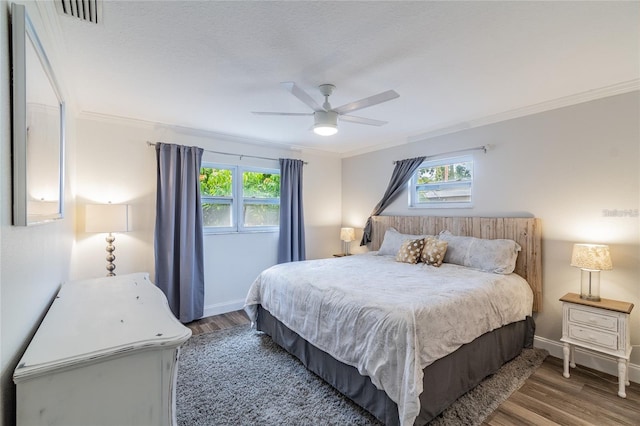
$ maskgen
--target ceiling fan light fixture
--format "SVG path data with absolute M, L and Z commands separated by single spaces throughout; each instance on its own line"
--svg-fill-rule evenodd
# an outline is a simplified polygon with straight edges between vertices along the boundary
M 328 125 L 324 124 L 324 125 L 320 124 L 322 125 L 314 125 L 314 133 L 315 133 L 321 136 L 331 136 L 337 133 L 338 131 L 337 126 Z
M 314 122 L 313 131 L 317 134 L 323 136 L 330 136 L 336 134 L 338 131 L 337 120 L 338 114 L 333 111 L 316 111 L 314 114 Z

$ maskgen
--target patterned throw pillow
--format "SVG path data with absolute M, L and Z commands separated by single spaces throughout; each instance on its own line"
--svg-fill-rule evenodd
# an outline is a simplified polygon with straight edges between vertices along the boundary
M 396 256 L 396 261 L 401 262 L 414 264 L 418 262 L 420 258 L 424 245 L 424 238 L 419 238 L 421 239 L 406 240 L 402 245 Z
M 447 241 L 440 240 L 434 237 L 425 237 L 425 242 L 421 257 L 421 261 L 429 265 L 433 266 L 438 267 L 442 264 L 448 245 Z

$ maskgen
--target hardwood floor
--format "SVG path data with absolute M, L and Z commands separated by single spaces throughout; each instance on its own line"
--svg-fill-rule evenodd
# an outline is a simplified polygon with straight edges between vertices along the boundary
M 579 366 L 571 371 L 571 379 L 565 379 L 562 375 L 563 366 L 561 359 L 549 356 L 541 367 L 527 380 L 523 386 L 504 402 L 486 420 L 482 425 L 489 426 L 559 425 L 572 425 L 615 426 L 619 425 L 640 426 L 640 384 L 633 383 L 626 389 L 627 399 L 617 397 L 617 377 Z M 243 310 L 207 318 L 187 324 L 194 335 L 250 323 Z
M 249 324 L 250 322 L 248 317 L 244 311 L 235 311 L 232 312 L 205 318 L 186 324 L 192 331 L 193 335 L 201 334 L 245 324 Z

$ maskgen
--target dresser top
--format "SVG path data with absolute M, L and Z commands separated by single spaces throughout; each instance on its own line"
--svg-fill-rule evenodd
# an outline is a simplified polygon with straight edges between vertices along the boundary
M 14 380 L 68 366 L 91 362 L 130 351 L 150 349 L 155 346 L 178 347 L 190 337 L 191 331 L 177 320 L 170 311 L 164 293 L 152 283 L 146 273 L 139 273 L 119 276 L 70 282 L 63 285 L 14 372 Z
M 632 311 L 634 304 L 632 303 L 609 299 L 605 299 L 603 298 L 599 301 L 592 301 L 581 298 L 579 294 L 573 293 L 568 293 L 558 300 L 560 301 L 595 307 L 628 314 Z

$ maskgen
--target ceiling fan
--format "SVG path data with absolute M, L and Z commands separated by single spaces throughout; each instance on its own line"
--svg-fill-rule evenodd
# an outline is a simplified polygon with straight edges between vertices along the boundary
M 324 136 L 334 135 L 338 131 L 337 120 L 376 126 L 382 126 L 388 122 L 377 120 L 348 115 L 348 113 L 379 104 L 400 97 L 394 90 L 389 90 L 363 99 L 346 104 L 336 108 L 332 108 L 328 99 L 335 89 L 334 84 L 322 84 L 318 86 L 320 93 L 324 96 L 325 100 L 323 104 L 319 105 L 313 98 L 293 82 L 284 82 L 280 85 L 288 90 L 296 97 L 312 109 L 313 113 L 264 112 L 252 112 L 253 114 L 264 115 L 310 116 L 314 115 L 314 122 L 313 129 L 315 133 Z

